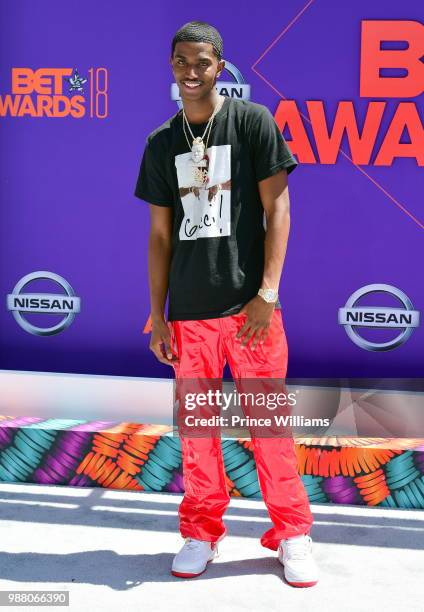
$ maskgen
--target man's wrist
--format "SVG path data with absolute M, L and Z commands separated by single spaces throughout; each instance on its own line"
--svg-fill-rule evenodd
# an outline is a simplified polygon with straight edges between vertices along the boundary
M 152 324 L 154 324 L 165 321 L 165 317 L 164 313 L 157 313 L 155 314 L 151 313 L 151 318 Z
M 278 299 L 278 289 L 264 288 L 261 287 L 258 292 L 258 295 L 264 299 L 266 303 L 277 303 Z

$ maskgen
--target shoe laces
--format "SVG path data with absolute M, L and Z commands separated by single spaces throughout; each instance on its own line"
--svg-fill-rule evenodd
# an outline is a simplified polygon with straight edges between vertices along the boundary
M 284 540 L 286 546 L 287 554 L 290 559 L 306 559 L 311 550 L 311 541 L 309 537 L 305 535 L 305 538 L 300 539 L 293 539 L 291 538 Z
M 188 537 L 186 538 L 185 539 L 186 547 L 189 549 L 194 549 L 198 548 L 201 541 L 193 538 Z

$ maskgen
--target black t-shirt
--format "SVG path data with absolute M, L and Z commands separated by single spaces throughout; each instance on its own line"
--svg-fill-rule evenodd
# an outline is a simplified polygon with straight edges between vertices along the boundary
M 226 97 L 213 122 L 206 152 L 208 159 L 208 188 L 192 189 L 196 184 L 193 172 L 200 166 L 191 162 L 191 152 L 183 130 L 182 111 L 178 112 L 148 135 L 134 195 L 149 203 L 173 208 L 172 260 L 170 266 L 168 320 L 196 320 L 222 317 L 235 314 L 257 294 L 262 282 L 264 267 L 264 245 L 266 221 L 257 183 L 283 169 L 289 173 L 298 165 L 267 106 L 235 98 Z M 202 136 L 207 124 L 190 124 L 194 137 Z M 192 141 L 186 126 L 187 137 Z

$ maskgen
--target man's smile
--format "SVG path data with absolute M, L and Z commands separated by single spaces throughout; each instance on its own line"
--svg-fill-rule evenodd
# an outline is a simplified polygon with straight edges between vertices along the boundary
M 186 89 L 194 89 L 202 85 L 202 84 L 200 81 L 196 80 L 183 80 L 181 82 Z

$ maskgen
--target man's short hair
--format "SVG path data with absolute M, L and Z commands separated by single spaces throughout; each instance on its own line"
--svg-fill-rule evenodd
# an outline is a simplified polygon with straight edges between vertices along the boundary
M 216 28 L 205 22 L 197 21 L 193 21 L 185 24 L 177 31 L 172 41 L 171 55 L 174 55 L 175 46 L 177 42 L 203 42 L 212 44 L 213 50 L 219 61 L 222 59 L 223 53 L 223 40 Z

